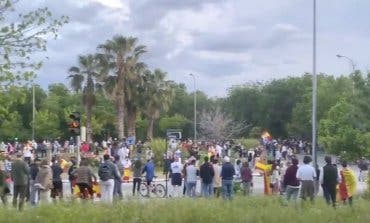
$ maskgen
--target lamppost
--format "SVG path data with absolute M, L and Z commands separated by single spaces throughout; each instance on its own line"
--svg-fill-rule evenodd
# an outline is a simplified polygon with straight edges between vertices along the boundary
M 344 55 L 337 54 L 336 56 L 339 58 L 343 58 L 347 60 L 347 62 L 348 60 L 352 68 L 352 74 L 356 73 L 355 72 L 355 66 L 356 66 L 353 60 L 350 58 Z M 355 88 L 355 83 L 353 79 L 352 82 L 352 92 L 354 96 Z
M 196 83 L 196 79 L 194 74 L 188 74 L 193 77 L 194 85 L 194 143 L 196 143 L 197 137 L 197 132 L 196 128 L 197 122 L 197 117 L 196 112 L 197 112 L 196 108 L 197 104 L 197 94 Z
M 317 109 L 317 85 L 316 64 L 316 0 L 313 0 L 313 74 L 312 83 L 313 87 L 312 98 L 312 151 L 314 168 L 317 169 L 317 160 L 316 141 L 316 133 L 317 133 L 316 129 Z

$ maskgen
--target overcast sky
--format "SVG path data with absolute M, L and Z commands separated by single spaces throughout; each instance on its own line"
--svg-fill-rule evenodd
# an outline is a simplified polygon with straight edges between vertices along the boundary
M 229 87 L 251 81 L 264 81 L 291 76 L 299 76 L 306 72 L 312 72 L 312 0 L 138 0 L 39 0 L 29 1 L 24 0 L 17 6 L 26 9 L 48 6 L 54 15 L 66 15 L 70 17 L 70 21 L 62 30 L 58 39 L 49 42 L 47 55 L 49 58 L 39 73 L 37 82 L 43 86 L 57 82 L 69 83 L 66 78 L 69 67 L 76 65 L 77 56 L 95 52 L 96 46 L 118 34 L 138 37 L 141 44 L 148 46 L 148 52 L 143 58 L 150 68 L 160 68 L 168 73 L 168 78 L 186 84 L 189 91 L 193 91 L 193 81 L 189 73 L 195 74 L 197 81 L 197 88 L 212 96 L 225 96 Z M 356 68 L 366 72 L 370 67 L 370 1 L 358 0 L 317 0 L 318 11 L 317 64 L 317 71 L 335 75 L 347 74 L 351 72 L 351 67 L 346 59 L 338 59 L 335 55 L 340 53 L 354 59 Z

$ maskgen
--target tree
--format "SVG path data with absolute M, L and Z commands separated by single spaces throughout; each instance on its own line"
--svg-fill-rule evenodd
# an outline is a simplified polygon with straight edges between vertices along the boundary
M 160 116 L 161 112 L 165 112 L 168 111 L 170 105 L 173 99 L 174 95 L 174 90 L 172 87 L 172 81 L 165 81 L 166 73 L 158 69 L 156 69 L 153 73 L 149 71 L 146 72 L 144 77 L 146 81 L 145 82 L 145 103 L 143 107 L 145 114 L 149 122 L 147 132 L 147 138 L 152 140 L 153 136 L 154 123 Z
M 346 157 L 345 158 L 353 160 L 358 158 L 362 156 L 366 156 L 370 155 L 369 147 L 370 145 L 370 138 L 368 137 L 369 133 L 363 132 L 355 126 L 357 121 L 354 114 L 354 108 L 353 104 L 349 103 L 347 98 L 341 98 L 338 103 L 331 108 L 328 113 L 328 118 L 320 120 L 319 137 L 320 142 L 324 145 L 326 150 L 331 153 L 338 155 L 342 155 Z
M 31 80 L 36 75 L 33 71 L 38 69 L 41 67 L 42 63 L 31 58 L 33 53 L 42 51 L 46 51 L 46 44 L 49 37 L 53 37 L 56 38 L 59 30 L 68 20 L 68 17 L 64 16 L 58 19 L 55 19 L 47 8 L 40 8 L 34 11 L 29 12 L 25 14 L 18 14 L 18 21 L 11 22 L 9 18 L 13 17 L 9 15 L 16 13 L 15 12 L 14 8 L 18 0 L 0 0 L 0 59 L 0 83 L 4 83 L 6 86 L 16 82 L 20 83 Z
M 82 104 L 84 105 L 86 114 L 86 123 L 87 139 L 86 137 L 87 142 L 92 142 L 92 109 L 96 102 L 96 93 L 101 91 L 101 85 L 97 82 L 97 78 L 99 74 L 101 66 L 98 58 L 94 55 L 89 54 L 85 56 L 79 56 L 78 61 L 78 67 L 71 67 L 69 70 L 70 75 L 68 76 L 71 80 L 71 85 L 74 91 L 77 93 L 82 89 Z
M 201 137 L 205 139 L 224 140 L 231 139 L 236 137 L 240 137 L 241 135 L 249 126 L 246 122 L 236 122 L 229 116 L 221 112 L 221 110 L 219 107 L 214 110 L 210 111 L 203 111 L 200 116 L 200 120 L 199 125 Z
M 145 49 L 146 47 L 142 45 L 137 45 L 138 40 L 137 38 L 129 37 L 127 38 L 119 35 L 110 40 L 108 40 L 97 48 L 103 51 L 101 55 L 102 63 L 105 68 L 105 73 L 103 78 L 105 89 L 109 97 L 115 104 L 117 115 L 118 138 L 123 140 L 124 136 L 125 98 L 125 92 L 127 76 L 129 77 L 135 74 L 136 65 L 141 55 L 146 52 Z

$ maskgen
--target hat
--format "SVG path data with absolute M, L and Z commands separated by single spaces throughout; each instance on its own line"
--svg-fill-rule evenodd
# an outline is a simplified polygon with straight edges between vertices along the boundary
M 223 160 L 225 161 L 223 162 L 230 162 L 230 158 L 227 156 L 225 156 Z

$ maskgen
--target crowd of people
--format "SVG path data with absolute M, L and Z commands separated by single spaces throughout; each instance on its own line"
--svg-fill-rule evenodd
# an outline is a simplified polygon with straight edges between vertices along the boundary
M 312 202 L 318 191 L 317 183 L 322 186 L 324 196 L 327 202 L 335 207 L 338 199 L 352 205 L 357 180 L 353 171 L 349 169 L 346 161 L 341 162 L 341 169 L 329 156 L 325 157 L 326 165 L 321 168 L 316 168 L 311 165 L 310 144 L 300 140 L 268 140 L 262 139 L 259 147 L 248 149 L 232 141 L 218 142 L 201 142 L 196 144 L 189 140 L 181 142 L 170 140 L 167 146 L 167 152 L 163 155 L 164 163 L 164 174 L 169 176 L 171 186 L 166 193 L 170 197 L 221 197 L 226 200 L 232 200 L 238 184 L 243 196 L 248 196 L 252 192 L 254 175 L 259 174 L 264 177 L 265 193 L 284 196 L 286 202 L 292 201 L 297 202 L 299 192 L 303 201 L 309 198 Z M 82 156 L 80 161 L 73 155 L 76 149 L 75 143 L 65 143 L 64 153 L 70 155 L 68 163 L 61 155 L 61 149 L 52 149 L 60 143 L 52 143 L 45 156 L 38 145 L 32 141 L 23 144 L 0 145 L 6 156 L 0 171 L 0 197 L 3 203 L 7 205 L 7 194 L 12 193 L 13 197 L 13 206 L 22 211 L 25 202 L 29 201 L 32 206 L 51 200 L 63 199 L 63 173 L 67 173 L 72 195 L 77 195 L 83 199 L 91 199 L 97 196 L 104 202 L 112 203 L 114 199 L 123 199 L 122 182 L 128 182 L 128 176 L 132 177 L 132 195 L 136 196 L 140 190 L 140 186 L 143 179 L 149 187 L 160 170 L 155 171 L 154 152 L 139 141 L 136 145 L 129 146 L 124 142 L 113 140 L 100 143 L 104 149 L 96 171 L 90 166 L 89 154 L 100 154 L 86 143 L 82 143 L 80 149 Z M 360 171 L 359 181 L 365 181 L 368 169 L 368 164 L 363 157 L 358 163 Z M 298 154 L 305 155 L 301 164 L 298 158 Z M 200 194 L 196 189 L 200 187 Z M 46 141 L 46 149 L 49 146 Z

